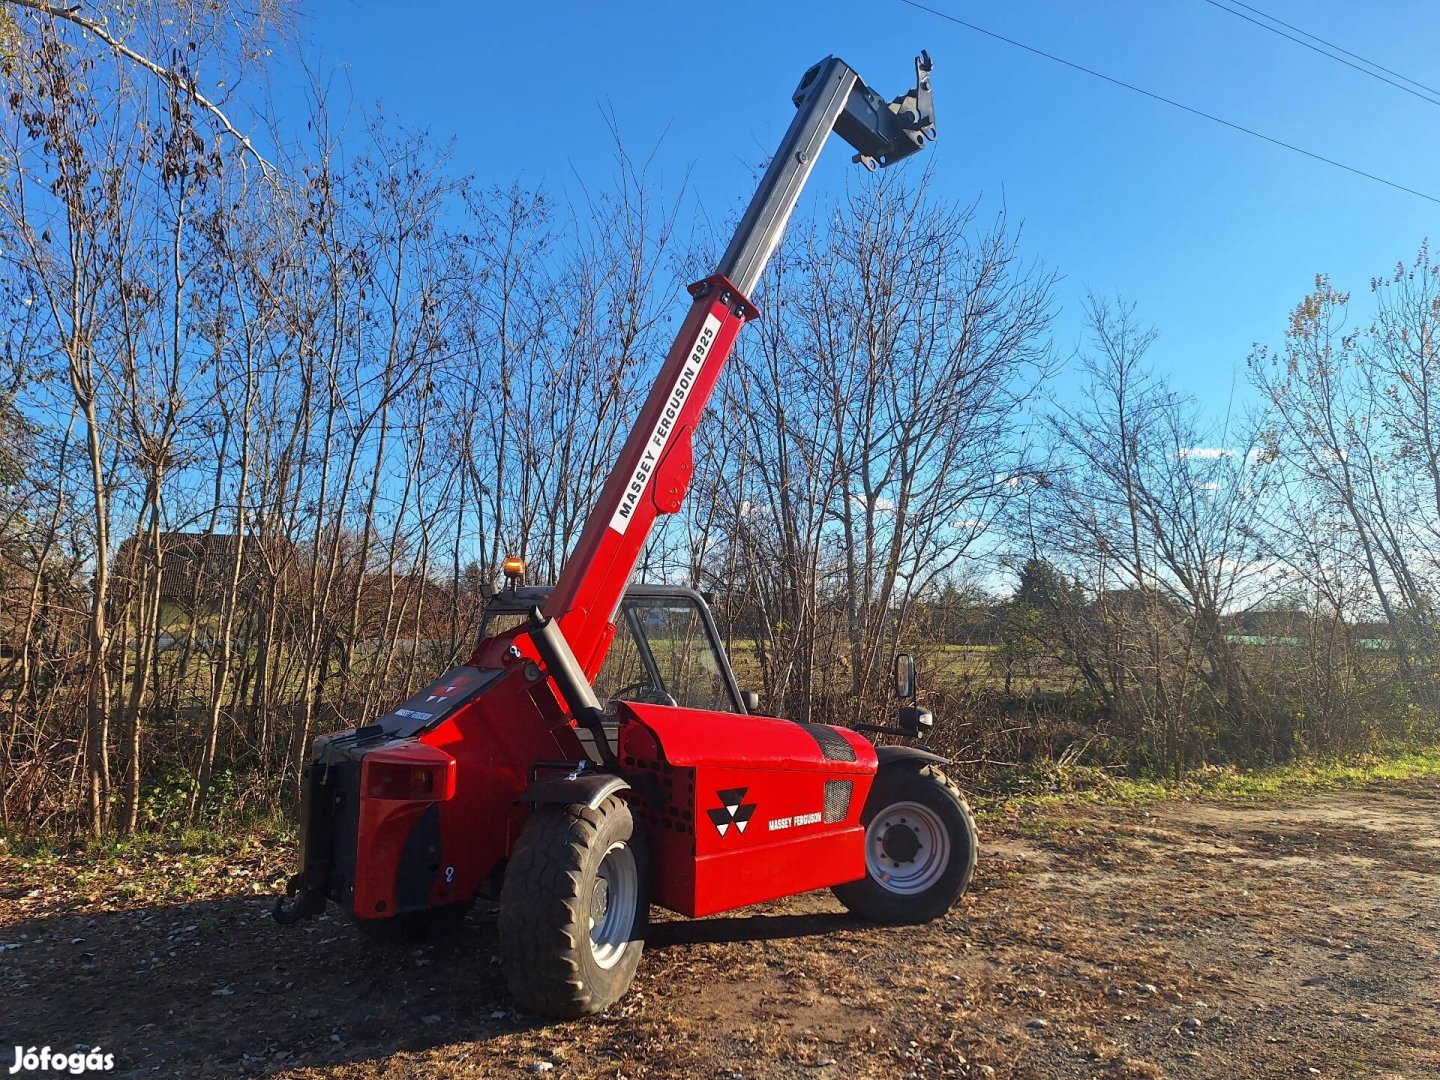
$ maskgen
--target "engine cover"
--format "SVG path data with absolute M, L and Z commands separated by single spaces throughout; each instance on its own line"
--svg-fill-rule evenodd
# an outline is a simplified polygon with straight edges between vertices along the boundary
M 861 812 L 877 767 L 876 751 L 869 741 L 849 730 L 771 718 L 633 703 L 621 705 L 620 764 L 633 777 L 652 852 L 655 903 L 688 916 L 701 916 L 858 879 L 865 873 Z

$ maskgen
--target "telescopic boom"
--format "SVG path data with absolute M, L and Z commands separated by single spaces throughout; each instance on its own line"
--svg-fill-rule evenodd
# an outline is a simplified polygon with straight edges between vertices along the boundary
M 798 109 L 714 274 L 689 287 L 694 303 L 545 608 L 545 616 L 556 619 L 587 679 L 595 678 L 614 633 L 612 619 L 658 514 L 679 510 L 693 472 L 692 443 L 694 431 L 742 325 L 758 313 L 749 298 L 779 242 L 803 188 L 832 130 L 856 150 L 853 160 L 871 169 L 888 166 L 918 151 L 935 133 L 928 53 L 916 57 L 916 85 L 908 94 L 887 102 L 865 84 L 848 64 L 833 56 L 807 70 L 792 98 Z

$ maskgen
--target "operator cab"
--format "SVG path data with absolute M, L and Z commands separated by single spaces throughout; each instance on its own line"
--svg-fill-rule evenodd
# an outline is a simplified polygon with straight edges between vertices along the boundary
M 721 643 L 711 612 L 701 595 L 692 589 L 672 586 L 630 585 L 615 616 L 616 634 L 594 683 L 595 693 L 611 714 L 619 701 L 742 714 L 758 709 L 753 694 L 741 694 Z M 551 586 L 519 586 L 498 592 L 486 606 L 480 633 L 481 640 L 525 624 L 533 606 L 544 607 L 551 591 Z

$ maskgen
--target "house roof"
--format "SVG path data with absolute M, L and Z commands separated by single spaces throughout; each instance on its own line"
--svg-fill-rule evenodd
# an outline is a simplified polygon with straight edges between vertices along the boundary
M 168 532 L 158 534 L 162 565 L 160 587 L 161 599 L 187 600 L 193 597 L 210 598 L 223 591 L 228 584 L 237 550 L 242 552 L 242 581 L 259 576 L 267 565 L 273 565 L 274 559 L 268 557 L 293 548 L 287 540 L 272 538 L 245 537 L 243 548 L 239 534 Z M 138 561 L 147 550 L 147 538 L 133 535 L 122 542 L 117 552 L 116 571 L 118 576 L 134 579 Z

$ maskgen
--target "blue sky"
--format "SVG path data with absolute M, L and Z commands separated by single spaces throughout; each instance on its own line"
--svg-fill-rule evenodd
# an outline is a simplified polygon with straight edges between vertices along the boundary
M 305 52 L 317 69 L 337 72 L 361 109 L 378 102 L 404 124 L 455 139 L 454 166 L 482 180 L 574 187 L 577 176 L 602 181 L 614 168 L 606 113 L 612 109 L 631 155 L 654 152 L 654 171 L 670 187 L 689 177 L 700 209 L 722 219 L 749 198 L 752 169 L 770 153 L 793 112 L 787 98 L 805 67 L 830 52 L 842 56 L 887 98 L 910 87 L 914 53 L 931 51 L 940 135 L 932 160 L 941 192 L 1023 222 L 1025 251 L 1062 274 L 1057 344 L 1065 352 L 1080 338 L 1079 306 L 1087 290 L 1126 296 L 1161 333 L 1151 359 L 1214 415 L 1246 402 L 1243 362 L 1254 342 L 1279 343 L 1288 312 L 1322 271 L 1362 299 L 1371 278 L 1412 257 L 1440 218 L 1440 206 L 1300 157 L 978 35 L 893 0 L 866 3 L 600 4 L 411 5 L 373 0 L 317 0 L 301 25 Z M 1194 0 L 1076 4 L 1047 0 L 929 0 L 931 6 L 1140 86 L 1415 188 L 1440 195 L 1439 109 Z M 1254 6 L 1432 86 L 1440 86 L 1435 48 L 1440 13 L 1423 0 L 1361 6 L 1336 0 L 1254 0 Z M 803 207 L 844 184 L 849 151 L 837 142 L 822 160 Z

